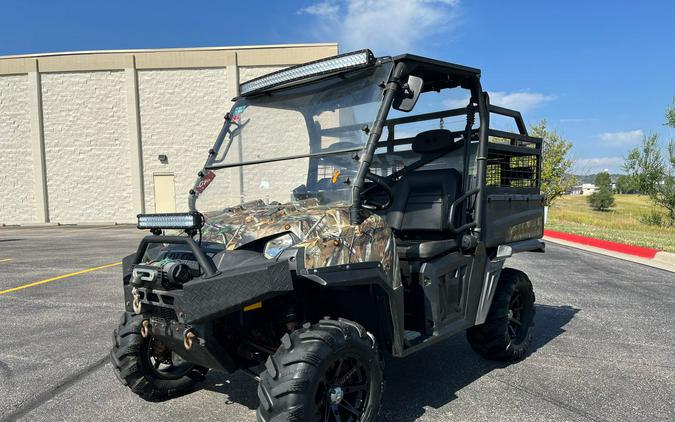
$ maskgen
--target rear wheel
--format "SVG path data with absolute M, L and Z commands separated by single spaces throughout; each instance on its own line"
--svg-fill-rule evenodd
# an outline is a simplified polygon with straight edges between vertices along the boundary
M 533 337 L 535 308 L 534 307 L 535 298 L 531 282 L 525 273 L 511 268 L 504 268 L 501 273 L 492 304 L 487 317 L 485 323 L 471 328 L 467 332 L 467 337 L 470 344 L 476 352 L 489 359 L 512 361 L 522 359 L 525 355 Z
M 125 312 L 118 327 L 113 334 L 113 346 L 110 356 L 114 371 L 119 380 L 137 394 L 147 400 L 154 401 L 166 399 L 182 394 L 190 390 L 199 381 L 204 379 L 207 369 L 183 360 L 180 356 L 174 353 L 163 344 L 150 336 L 144 339 L 141 335 L 142 315 L 134 315 Z
M 336 421 L 341 422 L 374 421 L 379 411 L 383 388 L 383 371 L 374 337 L 358 324 L 341 319 L 339 320 L 322 320 L 317 324 L 300 329 L 282 338 L 282 344 L 274 355 L 269 357 L 258 388 L 260 403 L 257 414 L 258 421 Z

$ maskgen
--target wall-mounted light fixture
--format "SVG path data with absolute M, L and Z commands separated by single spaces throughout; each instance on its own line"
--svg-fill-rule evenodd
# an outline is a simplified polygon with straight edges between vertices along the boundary
M 159 161 L 163 164 L 168 164 L 168 159 L 167 155 L 163 154 L 159 154 L 158 157 Z

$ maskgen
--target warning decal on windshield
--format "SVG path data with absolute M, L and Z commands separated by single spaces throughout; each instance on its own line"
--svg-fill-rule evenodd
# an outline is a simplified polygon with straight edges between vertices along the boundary
M 200 194 L 204 191 L 213 180 L 214 179 L 216 175 L 214 171 L 210 170 L 201 178 L 201 179 L 195 188 L 195 191 Z
M 244 111 L 247 107 L 247 105 L 240 105 L 236 107 L 235 107 L 231 115 L 231 119 L 234 123 L 238 122 L 240 118 L 240 114 L 244 112 Z

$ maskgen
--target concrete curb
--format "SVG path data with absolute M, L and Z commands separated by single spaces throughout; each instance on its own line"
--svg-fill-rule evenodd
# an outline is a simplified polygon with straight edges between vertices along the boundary
M 656 249 L 622 243 L 570 233 L 562 232 L 551 230 L 545 230 L 544 235 L 554 238 L 607 250 L 620 253 L 649 259 L 653 259 L 658 252 L 661 252 Z
M 614 251 L 584 244 L 561 239 L 549 236 L 544 236 L 545 241 L 554 243 L 604 255 L 661 269 L 667 271 L 675 273 L 675 254 L 661 251 L 657 252 L 653 258 L 646 258 L 634 255 Z
M 657 253 L 653 259 L 655 261 L 661 263 L 665 265 L 671 265 L 675 267 L 675 253 L 671 253 L 662 251 L 658 252 Z
M 135 226 L 137 222 L 116 222 L 112 221 L 108 222 L 102 221 L 91 221 L 93 222 L 71 223 L 52 222 L 44 223 L 11 224 L 0 224 L 0 228 L 47 228 L 51 227 L 64 228 L 78 228 L 101 227 L 124 226 Z
M 0 227 L 7 228 L 34 228 L 53 227 L 57 227 L 61 224 L 57 223 L 38 223 L 16 224 L 7 224 L 3 223 Z

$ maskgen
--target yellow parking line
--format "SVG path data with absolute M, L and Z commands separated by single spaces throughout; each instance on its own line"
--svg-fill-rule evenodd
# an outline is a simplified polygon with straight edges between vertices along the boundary
M 74 276 L 83 274 L 107 268 L 120 265 L 123 263 L 121 262 L 114 263 L 105 265 L 86 269 L 63 275 L 39 281 L 29 283 L 8 289 L 0 291 L 0 296 L 5 294 L 40 285 Z
M 0 259 L 0 263 L 12 261 L 12 259 L 11 258 L 8 258 L 4 259 Z

